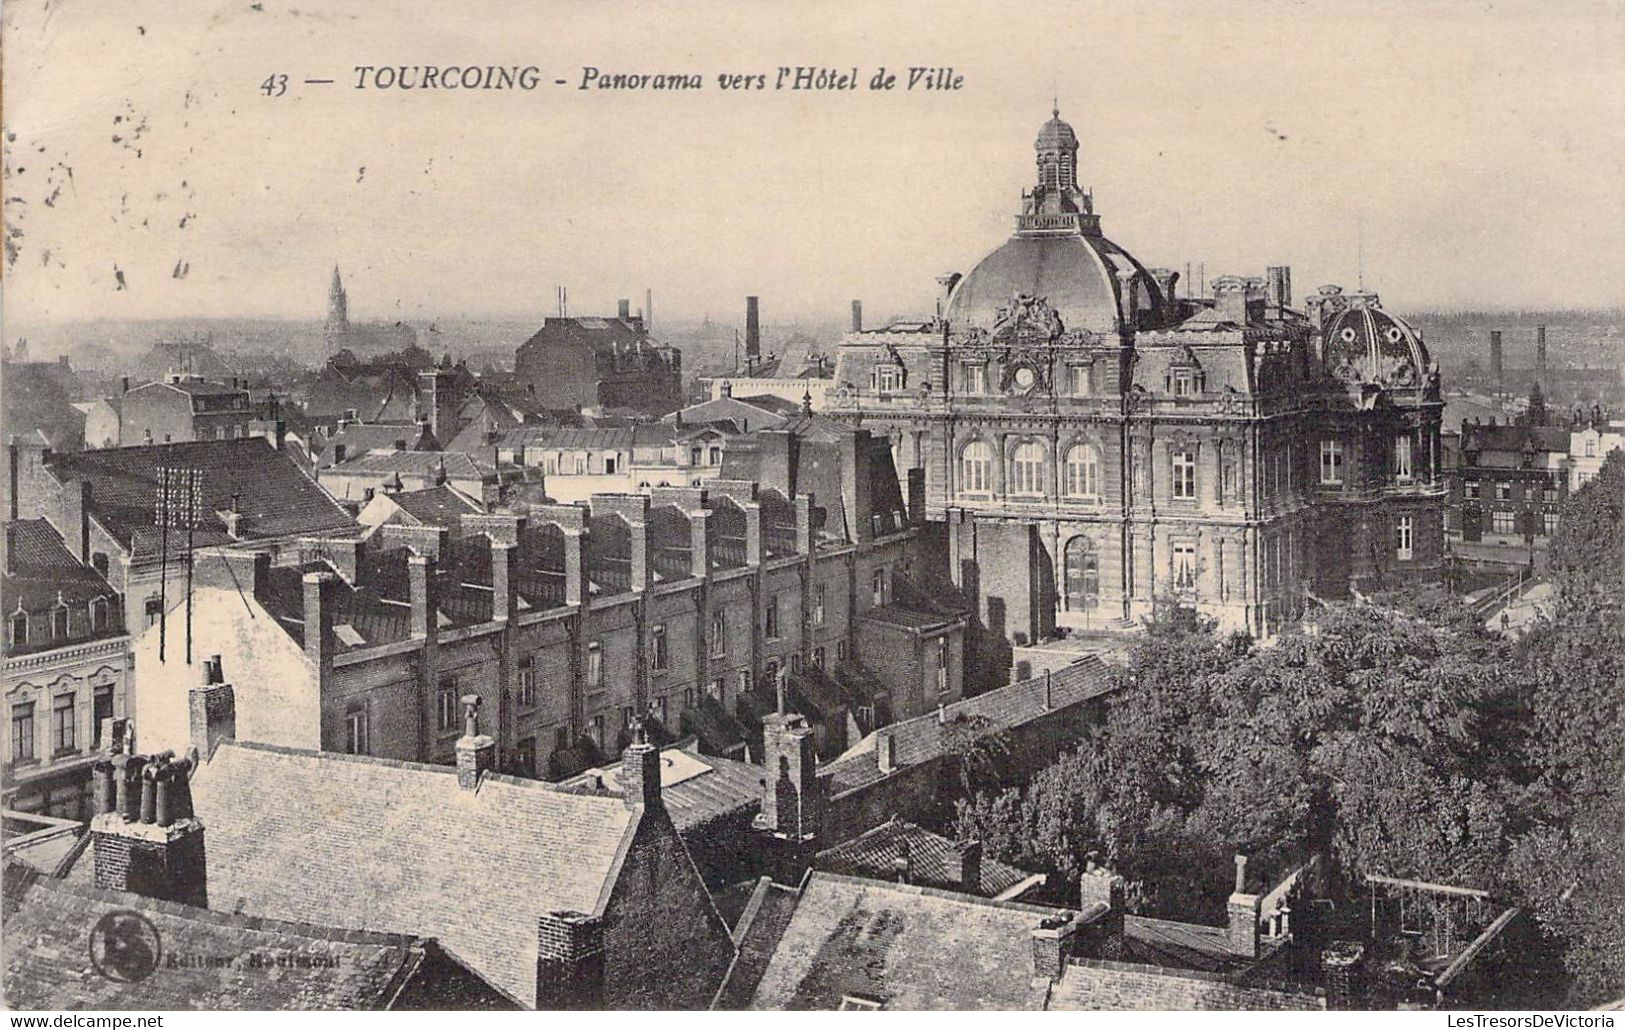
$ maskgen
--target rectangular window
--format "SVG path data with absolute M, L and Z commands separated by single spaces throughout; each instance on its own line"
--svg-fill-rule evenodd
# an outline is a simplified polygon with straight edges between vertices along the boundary
M 1337 485 L 1343 483 L 1343 445 L 1341 440 L 1321 440 L 1320 445 L 1320 480 L 1322 484 Z
M 1411 480 L 1413 472 L 1412 463 L 1412 439 L 1408 436 L 1400 436 L 1395 439 L 1394 454 L 1394 472 L 1397 481 L 1404 482 Z
M 1497 534 L 1504 534 L 1509 535 L 1515 533 L 1515 515 L 1512 511 L 1498 510 L 1492 513 L 1492 531 Z
M 1466 479 L 1463 485 L 1465 499 L 1478 499 L 1480 496 L 1480 485 L 1478 480 L 1474 479 Z
M 348 753 L 359 755 L 370 754 L 370 739 L 368 714 L 364 706 L 346 713 L 346 748 Z
M 1069 367 L 1069 386 L 1071 395 L 1077 397 L 1089 396 L 1091 392 L 1091 365 L 1074 365 Z
M 725 703 L 725 681 L 721 676 L 711 681 L 706 694 L 713 699 L 720 703 Z
M 1542 500 L 1546 503 L 1556 503 L 1559 499 L 1559 492 L 1557 483 L 1554 481 L 1549 481 L 1542 487 Z
M 154 596 L 147 599 L 144 603 L 145 622 L 147 627 L 155 626 L 159 621 L 163 613 L 163 605 L 159 597 Z
M 872 602 L 876 607 L 886 604 L 886 571 L 883 567 L 873 570 L 872 577 Z
M 1188 589 L 1194 587 L 1196 582 L 1196 548 L 1193 542 L 1174 543 L 1172 550 L 1172 569 L 1174 584 L 1177 589 Z
M 14 705 L 11 714 L 12 761 L 29 761 L 35 758 L 34 731 L 34 706 L 32 702 Z
M 70 752 L 76 749 L 75 726 L 75 699 L 73 694 L 65 694 L 54 697 L 52 716 L 52 741 L 54 753 Z
M 669 668 L 669 658 L 666 628 L 663 624 L 655 624 L 651 630 L 651 667 L 656 670 L 664 670 Z
M 874 389 L 881 391 L 889 391 L 899 389 L 902 385 L 902 370 L 893 364 L 883 364 L 874 369 Z
M 1512 499 L 1512 495 L 1513 487 L 1511 482 L 1507 481 L 1497 481 L 1495 485 L 1495 500 L 1507 501 Z
M 712 466 L 720 465 L 721 461 L 722 451 L 721 447 L 712 445 L 709 449 L 708 463 Z
M 847 662 L 849 651 L 847 641 L 842 640 L 837 642 L 836 656 L 837 664 Z
M 817 646 L 813 648 L 812 660 L 814 665 L 820 670 L 826 669 L 826 649 L 822 646 Z
M 588 646 L 587 685 L 589 689 L 601 689 L 604 685 L 604 678 L 603 657 L 601 644 L 597 641 L 591 641 Z
M 1177 499 L 1194 499 L 1196 495 L 1196 457 L 1194 451 L 1180 450 L 1173 453 L 1171 458 L 1172 496 Z
M 1175 396 L 1190 396 L 1196 393 L 1194 386 L 1195 382 L 1193 377 L 1187 373 L 1180 373 L 1173 376 L 1173 392 Z
M 765 634 L 768 639 L 777 639 L 780 635 L 778 598 L 772 597 L 767 600 L 765 611 Z
M 536 737 L 530 737 L 519 740 L 517 744 L 515 761 L 522 775 L 533 777 L 537 775 L 536 754 Z
M 605 717 L 600 713 L 592 718 L 590 726 L 590 735 L 596 750 L 601 752 L 604 747 L 606 738 L 605 733 Z
M 99 686 L 94 689 L 93 704 L 92 739 L 94 748 L 101 748 L 103 740 L 102 735 L 104 723 L 114 717 L 114 688 L 110 686 Z
M 948 646 L 946 638 L 939 638 L 936 647 L 936 687 L 939 697 L 948 692 Z
M 813 614 L 813 624 L 818 625 L 823 625 L 825 621 L 825 610 L 826 588 L 822 583 L 815 587 Z
M 604 459 L 604 474 L 611 475 L 616 472 L 616 459 L 607 455 Z
M 1396 559 L 1403 561 L 1411 560 L 1413 556 L 1413 519 L 1409 516 L 1399 516 L 1396 522 Z
M 455 677 L 445 677 L 440 682 L 437 697 L 437 722 L 438 730 L 443 733 L 458 728 L 458 702 L 457 681 Z
M 723 657 L 726 653 L 726 626 L 725 611 L 717 610 L 711 615 L 710 653 L 712 657 Z
M 1544 535 L 1551 536 L 1557 531 L 1560 517 L 1558 513 L 1554 512 L 1546 512 L 1543 516 Z
M 739 670 L 736 677 L 737 683 L 737 693 L 741 696 L 749 692 L 752 688 L 751 673 L 749 670 Z
M 537 703 L 535 665 L 533 657 L 524 655 L 519 661 L 518 704 L 520 708 L 533 708 Z
M 967 394 L 986 394 L 986 366 L 978 362 L 967 362 L 962 365 L 962 384 L 963 392 Z
M 691 687 L 684 689 L 682 697 L 682 707 L 685 712 L 693 707 L 695 699 L 694 689 Z

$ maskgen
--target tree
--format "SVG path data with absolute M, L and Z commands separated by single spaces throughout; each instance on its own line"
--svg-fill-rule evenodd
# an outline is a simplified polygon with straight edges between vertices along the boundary
M 1625 992 L 1625 861 L 1619 844 L 1625 840 L 1625 680 L 1620 659 L 1625 650 L 1625 614 L 1621 602 L 1621 570 L 1624 558 L 1625 453 L 1616 450 L 1606 459 L 1597 477 L 1566 500 L 1549 552 L 1549 565 L 1558 591 L 1552 618 L 1525 638 L 1522 664 L 1533 687 L 1529 757 L 1538 776 L 1525 802 L 1535 825 L 1515 843 L 1511 865 L 1521 892 L 1545 929 L 1564 943 L 1564 963 L 1572 978 L 1572 1003 L 1587 1006 Z

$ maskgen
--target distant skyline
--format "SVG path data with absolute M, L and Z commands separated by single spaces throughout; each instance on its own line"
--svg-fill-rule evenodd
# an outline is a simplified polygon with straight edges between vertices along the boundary
M 1394 309 L 1610 308 L 1625 301 L 1625 5 L 1608 3 L 1171 2 L 1135 10 L 1119 4 L 985 5 L 947 13 L 935 5 L 750 5 L 382 2 L 77 5 L 21 0 L 4 6 L 7 260 L 3 316 L 16 324 L 96 318 L 321 318 L 333 264 L 343 269 L 353 319 L 540 318 L 555 311 L 555 286 L 569 287 L 572 314 L 613 313 L 616 299 L 655 293 L 655 319 L 738 321 L 745 294 L 761 295 L 765 322 L 844 321 L 849 300 L 862 299 L 869 322 L 933 310 L 937 275 L 969 268 L 1004 239 L 1033 172 L 1032 140 L 1055 100 L 1080 137 L 1079 181 L 1092 188 L 1105 233 L 1151 267 L 1204 263 L 1208 279 L 1289 263 L 1299 297 L 1326 282 L 1377 289 Z M 807 64 L 901 71 L 912 63 L 952 66 L 966 84 L 954 93 L 724 93 L 714 75 Z M 354 89 L 354 65 L 537 65 L 544 83 L 533 91 L 384 92 Z M 701 72 L 700 93 L 577 91 L 583 64 L 614 72 Z M 267 99 L 258 89 L 269 74 L 288 74 L 289 94 Z

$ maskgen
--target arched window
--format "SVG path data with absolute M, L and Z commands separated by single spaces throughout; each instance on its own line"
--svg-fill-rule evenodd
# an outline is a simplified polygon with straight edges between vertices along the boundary
M 28 645 L 28 624 L 27 615 L 21 610 L 11 616 L 10 625 L 11 644 L 18 647 Z
M 1099 603 L 1099 569 L 1097 555 L 1089 538 L 1079 535 L 1068 541 L 1064 551 L 1064 579 L 1066 606 L 1068 611 L 1086 611 L 1096 608 Z
M 978 493 L 987 493 L 992 491 L 992 453 L 988 443 L 981 441 L 974 441 L 963 448 L 961 459 L 960 487 L 963 492 Z
M 1068 497 L 1093 498 L 1098 497 L 1100 492 L 1099 453 L 1091 444 L 1079 443 L 1070 448 L 1067 453 L 1064 467 L 1063 490 Z
M 1043 495 L 1044 491 L 1044 448 L 1036 442 L 1026 442 L 1017 446 L 1012 456 L 1011 467 L 1011 483 L 1010 492 L 1014 494 Z

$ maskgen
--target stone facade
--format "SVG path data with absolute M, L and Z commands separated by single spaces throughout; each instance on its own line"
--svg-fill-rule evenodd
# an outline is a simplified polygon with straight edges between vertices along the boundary
M 1267 279 L 1220 277 L 1207 298 L 1177 298 L 1177 272 L 1146 268 L 1101 234 L 1091 198 L 1075 186 L 1076 139 L 1058 119 L 1039 136 L 1039 186 L 1026 195 L 1014 237 L 965 276 L 948 276 L 937 319 L 906 331 L 853 332 L 841 344 L 828 412 L 891 438 L 899 473 L 923 469 L 927 517 L 946 522 L 949 567 L 988 628 L 1019 643 L 1074 629 L 1125 627 L 1151 611 L 1155 599 L 1169 596 L 1215 617 L 1225 627 L 1268 637 L 1294 617 L 1309 595 L 1340 596 L 1402 578 L 1437 575 L 1442 547 L 1438 381 L 1418 333 L 1368 295 L 1326 287 L 1294 310 L 1288 268 L 1271 268 Z

